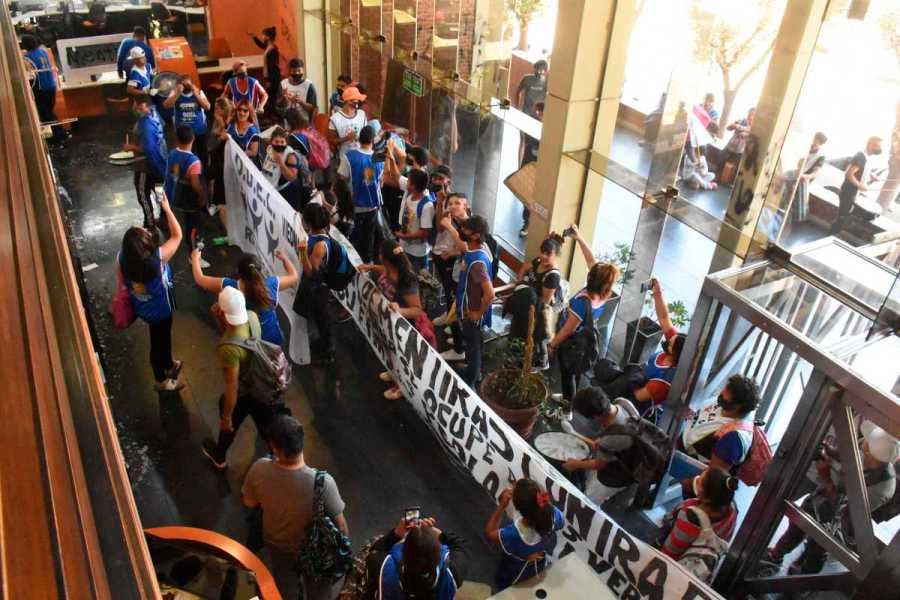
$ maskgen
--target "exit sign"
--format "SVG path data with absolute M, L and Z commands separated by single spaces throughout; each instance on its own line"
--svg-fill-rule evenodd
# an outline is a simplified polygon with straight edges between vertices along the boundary
M 405 69 L 403 76 L 403 89 L 418 97 L 421 97 L 425 95 L 426 81 L 424 76 L 410 69 Z

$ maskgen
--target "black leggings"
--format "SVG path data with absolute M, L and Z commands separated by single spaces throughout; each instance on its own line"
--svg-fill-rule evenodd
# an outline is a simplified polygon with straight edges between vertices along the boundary
M 154 378 L 157 382 L 161 382 L 168 378 L 167 371 L 173 367 L 173 363 L 171 347 L 171 333 L 173 322 L 172 316 L 166 319 L 148 324 L 150 335 L 150 362 L 154 374 Z
M 134 183 L 138 201 L 143 213 L 144 223 L 144 227 L 150 229 L 154 224 L 154 214 L 151 193 L 155 185 L 163 183 L 161 179 L 154 174 L 148 171 L 135 171 L 134 176 Z

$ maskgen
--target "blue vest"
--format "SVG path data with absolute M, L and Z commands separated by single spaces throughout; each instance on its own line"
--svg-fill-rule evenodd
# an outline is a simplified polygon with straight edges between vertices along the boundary
M 127 82 L 129 83 L 133 81 L 137 83 L 137 88 L 143 92 L 148 93 L 152 83 L 152 72 L 149 64 L 145 64 L 144 69 L 142 70 L 135 66 L 129 72 L 127 76 Z
M 168 263 L 163 264 L 160 257 L 160 251 L 158 248 L 153 260 L 159 275 L 149 282 L 144 284 L 130 281 L 125 277 L 124 281 L 130 296 L 136 315 L 146 322 L 153 323 L 168 319 L 172 314 L 172 304 L 170 296 L 171 284 L 171 269 Z
M 648 360 L 644 369 L 644 376 L 647 381 L 654 380 L 658 380 L 670 385 L 675 375 L 676 368 L 672 366 L 662 364 L 658 364 L 659 359 L 666 354 L 661 351 L 652 355 Z
M 466 251 L 461 258 L 465 265 L 465 269 L 460 274 L 456 291 L 457 312 L 463 319 L 468 311 L 467 300 L 467 293 L 468 275 L 469 271 L 474 264 L 481 262 L 484 264 L 486 276 L 490 279 L 492 270 L 492 261 L 490 256 L 482 249 Z M 481 320 L 480 325 L 491 327 L 491 316 L 492 312 L 490 309 L 486 311 Z
M 323 234 L 309 234 L 307 245 L 308 256 L 312 255 L 315 245 L 321 242 L 324 242 L 326 251 L 324 259 L 320 264 L 320 269 L 324 269 L 328 264 L 330 256 L 330 236 Z
M 174 120 L 176 126 L 183 125 L 188 125 L 192 127 L 195 135 L 203 135 L 207 132 L 206 115 L 194 93 L 188 95 L 182 94 L 176 99 L 174 107 Z
M 156 175 L 161 180 L 165 177 L 167 160 L 167 150 L 164 137 L 163 128 L 158 115 L 155 110 L 151 110 L 148 114 L 140 118 L 137 124 L 137 135 L 150 171 Z
M 247 91 L 243 93 L 239 91 L 237 83 L 240 79 L 236 76 L 229 79 L 228 84 L 231 94 L 231 99 L 235 105 L 242 100 L 246 100 L 250 102 L 251 106 L 255 109 L 258 104 L 257 89 L 257 80 L 249 75 L 246 80 L 247 84 Z
M 350 166 L 352 195 L 354 206 L 361 208 L 377 208 L 381 206 L 381 192 L 379 184 L 380 178 L 384 168 L 384 163 L 374 161 L 371 154 L 355 149 L 346 152 L 346 157 Z
M 35 81 L 35 88 L 42 91 L 55 90 L 57 86 L 54 72 L 53 72 L 48 53 L 44 47 L 40 46 L 34 50 L 27 52 L 25 57 L 34 67 L 37 71 Z
M 407 600 L 407 596 L 402 587 L 400 566 L 402 562 L 403 542 L 397 542 L 382 565 L 378 583 L 379 597 L 383 600 Z M 439 564 L 437 568 L 439 573 L 435 590 L 435 600 L 454 600 L 457 590 L 456 583 L 448 566 L 450 550 L 446 545 L 442 545 Z
M 259 131 L 255 124 L 251 124 L 243 135 L 239 134 L 236 126 L 236 122 L 233 122 L 228 128 L 228 132 L 235 141 L 240 145 L 242 149 L 246 150 L 253 139 L 259 137 Z
M 180 191 L 179 188 L 190 187 L 190 181 L 186 175 L 188 170 L 194 163 L 199 162 L 199 158 L 191 152 L 181 150 L 177 148 L 170 152 L 167 158 L 164 184 L 166 195 L 170 202 L 179 208 L 186 208 L 184 199 L 179 199 L 177 195 Z

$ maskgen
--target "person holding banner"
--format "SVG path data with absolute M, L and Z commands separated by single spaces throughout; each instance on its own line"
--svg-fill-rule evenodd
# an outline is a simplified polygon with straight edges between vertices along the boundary
M 495 586 L 499 591 L 538 575 L 548 566 L 547 547 L 552 533 L 565 527 L 565 520 L 561 511 L 553 505 L 551 495 L 530 479 L 518 479 L 513 488 L 502 491 L 497 507 L 485 526 L 485 534 L 488 540 L 500 548 L 504 555 L 496 573 Z M 518 514 L 512 523 L 500 528 L 500 522 L 511 501 Z
M 234 119 L 228 127 L 228 132 L 232 137 L 251 159 L 257 160 L 259 146 L 259 137 L 260 133 L 258 128 L 251 118 L 253 108 L 249 101 L 245 100 L 240 100 L 235 106 Z
M 287 139 L 288 135 L 283 128 L 276 126 L 271 134 L 269 143 L 260 170 L 271 184 L 292 207 L 298 206 L 299 199 L 293 197 L 296 189 L 294 185 L 301 172 L 301 156 L 288 143 Z
M 299 279 L 297 269 L 284 253 L 279 250 L 275 250 L 275 257 L 283 264 L 285 275 L 264 277 L 257 260 L 252 254 L 245 254 L 238 263 L 238 278 L 223 277 L 212 277 L 204 274 L 202 270 L 200 249 L 196 248 L 191 252 L 191 264 L 194 281 L 202 290 L 216 294 L 226 287 L 236 288 L 243 292 L 248 302 L 248 307 L 256 313 L 261 325 L 261 337 L 264 341 L 282 346 L 284 339 L 277 317 L 278 291 L 295 286 Z

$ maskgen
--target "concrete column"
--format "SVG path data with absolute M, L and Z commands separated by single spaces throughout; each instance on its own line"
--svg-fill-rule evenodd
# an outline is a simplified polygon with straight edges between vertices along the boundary
M 814 52 L 819 31 L 828 9 L 829 0 L 793 0 L 786 4 L 785 12 L 778 33 L 746 150 L 736 177 L 734 188 L 710 269 L 713 272 L 740 264 L 748 253 L 761 248 L 752 243 L 757 221 L 765 200 L 766 191 L 772 179 L 803 83 L 805 74 Z
M 587 240 L 592 238 L 602 192 L 602 177 L 577 160 L 567 157 L 563 153 L 589 149 L 608 157 L 618 111 L 618 97 L 623 83 L 627 44 L 633 24 L 635 9 L 633 0 L 567 0 L 560 3 L 545 108 L 541 144 L 526 256 L 534 256 L 547 233 L 552 230 L 560 232 L 571 223 L 577 222 Z M 562 265 L 572 265 L 566 275 L 576 283 L 584 280 L 587 268 L 579 254 L 572 261 L 573 243 L 563 248 Z

